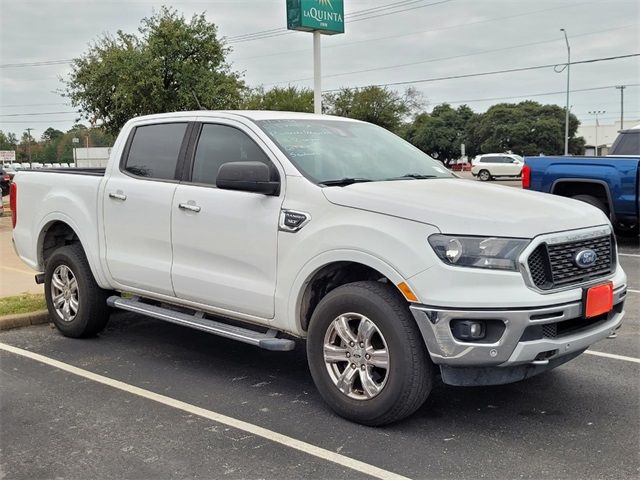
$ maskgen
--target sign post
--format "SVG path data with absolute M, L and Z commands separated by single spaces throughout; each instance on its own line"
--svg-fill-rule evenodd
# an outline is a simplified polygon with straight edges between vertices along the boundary
M 287 0 L 287 29 L 293 30 L 313 32 L 314 78 L 314 113 L 322 114 L 321 69 L 321 34 L 330 35 L 344 33 L 344 0 Z

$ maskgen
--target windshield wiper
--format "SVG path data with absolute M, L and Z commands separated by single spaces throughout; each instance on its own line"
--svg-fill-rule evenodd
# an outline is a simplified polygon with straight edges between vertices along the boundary
M 364 178 L 347 177 L 342 179 L 326 180 L 318 183 L 321 185 L 326 186 L 347 186 L 356 183 L 371 182 L 372 180 Z
M 388 178 L 387 180 L 394 180 L 413 179 L 425 179 L 438 178 L 438 176 L 436 175 L 430 175 L 413 173 L 410 173 L 397 177 Z

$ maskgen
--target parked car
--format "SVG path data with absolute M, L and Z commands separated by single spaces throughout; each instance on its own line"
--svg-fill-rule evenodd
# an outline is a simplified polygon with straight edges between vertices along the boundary
M 22 169 L 30 169 L 32 168 L 32 164 L 28 162 L 22 162 L 21 165 Z
M 51 163 L 45 163 L 41 166 L 44 168 L 53 168 L 53 164 Z
M 608 216 L 619 234 L 638 236 L 640 219 L 640 125 L 633 128 L 621 131 L 610 149 L 608 156 L 600 157 L 568 156 L 526 157 L 522 181 L 523 188 L 573 198 L 590 204 L 598 208 Z
M 512 154 L 486 154 L 476 156 L 472 161 L 471 173 L 481 181 L 487 181 L 498 178 L 513 177 L 520 177 L 524 162 L 523 158 L 518 155 Z
M 8 195 L 10 190 L 10 184 L 16 172 L 8 167 L 0 167 L 0 188 L 2 196 Z
M 10 169 L 11 168 L 15 171 L 19 170 L 23 168 L 21 163 L 15 162 L 10 165 Z
M 52 163 L 52 168 L 61 168 L 61 164 L 59 163 Z
M 305 338 L 309 368 L 320 395 L 340 416 L 369 425 L 385 424 L 410 415 L 427 399 L 439 368 L 443 382 L 456 386 L 513 383 L 574 359 L 595 342 L 612 335 L 621 326 L 627 278 L 619 264 L 610 222 L 599 209 L 566 198 L 462 180 L 420 150 L 380 127 L 350 119 L 298 113 L 197 111 L 145 116 L 128 121 L 116 141 L 107 168 L 18 172 L 11 193 L 13 237 L 19 257 L 37 272 L 37 282 L 43 282 L 50 317 L 63 335 L 80 338 L 95 335 L 105 327 L 112 308 L 130 311 L 275 351 L 289 351 L 296 345 L 290 336 Z

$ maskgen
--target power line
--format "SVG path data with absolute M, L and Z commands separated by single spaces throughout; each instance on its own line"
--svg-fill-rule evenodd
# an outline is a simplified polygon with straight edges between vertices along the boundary
M 372 68 L 343 72 L 323 76 L 322 78 L 330 78 L 361 73 L 366 73 L 374 71 L 394 69 L 453 59 L 473 56 L 519 48 L 555 42 L 559 40 L 555 38 L 553 39 L 545 40 L 521 44 L 476 52 L 443 57 L 439 57 L 418 61 Z M 572 38 L 593 35 L 618 29 L 628 28 L 636 25 L 626 25 L 626 26 L 607 29 L 594 32 L 590 32 L 578 35 L 573 35 Z M 310 77 L 306 77 L 293 80 L 265 83 L 266 86 L 273 85 L 294 83 L 313 79 Z
M 558 91 L 511 96 L 495 97 L 490 97 L 471 99 L 457 100 L 434 102 L 436 104 L 448 103 L 449 104 L 461 104 L 486 101 L 507 100 L 513 99 L 546 96 L 561 94 L 566 94 L 566 90 Z M 584 92 L 602 90 L 615 88 L 616 85 L 607 85 L 609 86 L 605 86 L 577 89 L 572 89 L 570 93 Z M 640 86 L 640 83 L 630 84 L 630 83 L 624 84 L 629 87 Z
M 356 11 L 345 14 L 345 18 L 350 17 L 363 15 L 364 14 L 382 9 L 387 9 L 392 8 L 395 6 L 402 6 L 409 4 L 417 3 L 426 0 L 403 0 L 384 6 L 374 7 Z M 272 29 L 264 30 L 256 32 L 243 34 L 227 37 L 227 42 L 232 42 L 250 37 L 276 33 L 287 31 L 287 29 L 282 27 Z
M 374 84 L 357 87 L 349 87 L 325 90 L 324 93 L 339 91 L 344 89 L 349 90 L 364 88 L 369 86 L 380 87 L 407 85 L 421 83 L 425 83 L 438 81 L 492 75 L 517 72 L 548 68 L 552 68 L 559 64 L 550 64 L 491 71 L 465 74 L 414 80 L 408 81 L 393 82 L 380 84 Z M 576 61 L 569 63 L 572 65 L 584 64 L 628 58 L 640 56 L 640 53 L 636 53 L 609 57 L 604 57 L 580 61 Z
M 50 115 L 67 114 L 71 114 L 76 113 L 78 112 L 70 111 L 59 111 L 55 112 L 36 112 L 22 113 L 0 114 L 0 117 L 5 117 L 26 116 L 33 116 Z
M 60 102 L 57 103 L 43 103 L 21 104 L 10 104 L 0 105 L 0 108 L 23 107 L 44 106 L 52 106 L 63 105 L 68 106 L 70 105 L 68 103 Z
M 427 30 L 417 31 L 406 33 L 373 38 L 369 39 L 352 41 L 336 45 L 323 46 L 323 50 L 328 49 L 349 47 L 355 45 L 374 41 L 391 39 L 417 35 L 458 28 L 461 27 L 489 23 L 496 21 L 515 18 L 562 9 L 570 8 L 596 2 L 580 2 L 573 4 L 537 10 L 511 15 L 451 25 L 443 27 L 432 28 Z M 267 55 L 248 57 L 243 57 L 236 60 L 243 60 L 276 56 L 293 53 L 304 52 L 308 53 L 310 49 L 299 49 L 297 50 L 282 51 L 277 53 Z
M 396 13 L 400 13 L 426 7 L 438 5 L 450 2 L 455 0 L 440 0 L 440 1 L 427 4 L 414 6 L 402 9 L 395 10 L 382 13 L 374 12 L 369 13 L 379 13 L 375 15 L 371 15 L 367 13 L 354 19 L 345 15 L 345 24 L 376 18 L 382 16 L 391 15 Z M 256 40 L 261 40 L 296 33 L 295 31 L 291 31 L 284 28 L 279 29 L 275 29 L 270 33 L 266 33 L 262 35 L 257 34 L 254 36 L 249 35 L 248 37 L 244 37 L 232 39 L 228 39 L 227 43 L 231 44 L 238 43 L 243 43 Z

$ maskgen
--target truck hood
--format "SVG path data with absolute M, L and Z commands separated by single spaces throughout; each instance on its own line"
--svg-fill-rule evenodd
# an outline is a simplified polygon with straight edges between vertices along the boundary
M 608 223 L 604 214 L 596 208 L 582 202 L 552 195 L 504 186 L 461 179 L 429 179 L 358 183 L 343 187 L 327 187 L 322 190 L 329 202 L 341 206 L 360 209 L 433 225 L 443 233 L 488 236 L 503 236 L 529 238 L 545 233 L 589 227 Z

